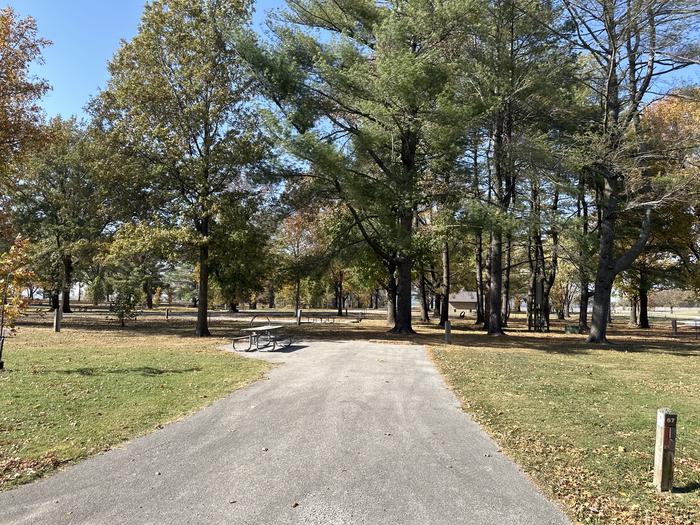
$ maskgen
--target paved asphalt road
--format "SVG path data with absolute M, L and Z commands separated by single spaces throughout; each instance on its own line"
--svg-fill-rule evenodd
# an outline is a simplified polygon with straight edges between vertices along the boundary
M 565 524 L 569 522 L 498 449 L 496 445 L 462 410 L 421 347 L 357 342 L 317 342 L 300 344 L 283 353 L 257 354 L 271 361 L 285 363 L 273 369 L 268 378 L 237 392 L 191 417 L 34 483 L 0 494 L 0 522 L 4 524 L 26 523 L 67 524 L 217 523 L 400 524 Z

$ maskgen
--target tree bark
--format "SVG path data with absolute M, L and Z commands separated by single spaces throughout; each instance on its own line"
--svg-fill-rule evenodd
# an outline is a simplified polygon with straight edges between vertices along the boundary
M 51 311 L 54 311 L 60 307 L 60 301 L 59 292 L 51 292 L 50 297 Z
M 415 333 L 412 327 L 411 317 L 412 289 L 412 278 L 411 280 L 412 260 L 407 257 L 400 260 L 398 264 L 398 276 L 396 292 L 396 313 L 394 326 L 391 331 L 392 333 L 409 334 Z
M 489 330 L 490 316 L 490 312 L 491 272 L 491 259 L 492 255 L 491 248 L 491 244 L 493 239 L 493 235 L 491 232 L 489 239 L 489 248 L 486 250 L 487 256 L 485 267 L 486 271 L 484 293 L 484 329 L 488 331 Z
M 512 130 L 512 114 L 510 103 L 506 102 L 505 107 L 496 113 L 492 132 L 494 175 L 492 183 L 494 196 L 489 195 L 489 202 L 494 202 L 497 207 L 502 214 L 507 214 L 514 193 L 515 177 L 513 171 L 509 148 Z M 503 225 L 497 222 L 493 228 L 489 250 L 490 264 L 489 279 L 490 277 L 488 304 L 489 311 L 487 316 L 488 322 L 488 334 L 497 336 L 504 335 L 502 311 L 503 275 Z
M 512 239 L 509 234 L 506 244 L 506 266 L 503 287 L 502 312 L 502 318 L 503 326 L 507 326 L 508 321 L 510 314 L 510 276 L 511 272 L 510 268 L 512 263 Z
M 639 320 L 638 327 L 644 329 L 649 329 L 650 327 L 649 319 L 648 314 L 648 291 L 645 285 L 640 285 L 639 290 Z
M 497 227 L 493 233 L 490 251 L 490 264 L 489 314 L 488 321 L 488 334 L 496 336 L 504 335 L 502 321 L 502 247 L 503 249 L 502 234 L 501 229 Z
M 61 332 L 64 305 L 63 302 L 65 297 L 63 293 L 58 293 L 56 297 L 59 297 L 59 303 L 54 311 L 54 319 L 53 328 L 56 333 Z M 62 280 L 61 289 L 64 289 L 66 286 L 66 277 L 64 273 Z
M 419 281 L 420 310 L 420 318 L 421 322 L 429 322 L 429 310 L 428 299 L 426 289 L 426 283 L 424 274 L 421 270 Z
M 630 266 L 645 246 L 651 231 L 651 209 L 646 210 L 638 238 L 634 245 L 618 258 L 614 258 L 614 247 L 617 206 L 616 194 L 612 182 L 606 176 L 604 184 L 601 206 L 599 259 L 593 299 L 593 311 L 589 336 L 587 340 L 590 343 L 606 343 L 607 326 L 610 318 L 610 302 L 613 283 L 617 274 Z
M 579 285 L 581 289 L 579 297 L 579 333 L 583 334 L 589 331 L 588 322 L 588 305 L 590 294 L 588 288 L 589 284 L 587 279 L 582 278 Z
M 338 279 L 335 284 L 336 292 L 336 298 L 337 316 L 343 317 L 343 283 L 342 279 Z
M 450 273 L 450 255 L 449 244 L 447 240 L 443 241 L 442 256 L 442 288 L 441 292 L 442 300 L 439 326 L 444 327 L 449 318 L 449 302 L 451 274 Z
M 629 322 L 630 326 L 636 327 L 638 324 L 637 309 L 638 301 L 638 297 L 639 296 L 635 295 L 630 298 L 630 311 Z
M 202 243 L 199 249 L 199 283 L 197 299 L 197 317 L 195 333 L 196 337 L 207 337 L 211 335 L 208 326 L 208 307 L 209 261 L 209 248 L 207 239 L 209 227 L 209 218 L 203 218 L 200 222 L 198 229 L 203 238 Z
M 153 309 L 153 292 L 151 287 L 148 281 L 145 281 L 142 286 L 146 299 L 146 305 L 147 309 Z
M 71 256 L 68 255 L 63 258 L 64 272 L 64 281 L 62 293 L 63 297 L 63 301 L 62 308 L 63 313 L 70 313 L 72 312 L 70 304 L 70 291 L 72 283 L 73 265 Z
M 579 250 L 578 254 L 579 258 L 578 268 L 579 284 L 580 291 L 579 296 L 579 333 L 584 334 L 589 331 L 588 320 L 588 302 L 590 297 L 589 284 L 589 279 L 586 264 L 589 254 L 586 248 L 586 238 L 589 232 L 588 217 L 588 203 L 586 197 L 586 182 L 584 173 L 582 170 L 579 174 L 577 204 L 577 216 L 581 222 L 581 228 L 583 239 L 579 245 Z
M 484 268 L 483 259 L 483 240 L 481 230 L 475 236 L 475 240 L 476 248 L 475 252 L 476 274 L 476 319 L 475 324 L 481 324 L 485 323 L 484 306 L 484 281 L 483 272 Z
M 294 317 L 297 317 L 300 309 L 301 304 L 300 301 L 301 281 L 300 277 L 297 276 L 295 284 L 295 306 Z
M 209 250 L 207 245 L 200 246 L 199 263 L 199 282 L 197 300 L 197 320 L 196 324 L 195 335 L 199 337 L 207 337 L 211 335 L 208 328 L 208 286 L 209 270 L 208 266 L 209 262 Z
M 397 286 L 395 274 L 396 266 L 393 264 L 387 264 L 387 323 L 391 326 L 395 325 L 396 318 L 396 304 Z
M 270 283 L 268 286 L 268 308 L 271 309 L 275 308 L 275 293 L 274 286 Z

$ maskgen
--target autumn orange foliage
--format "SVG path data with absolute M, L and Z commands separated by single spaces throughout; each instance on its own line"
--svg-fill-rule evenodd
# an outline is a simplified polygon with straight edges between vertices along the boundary
M 13 327 L 16 320 L 24 311 L 28 305 L 28 299 L 21 293 L 32 277 L 27 265 L 30 240 L 18 236 L 8 251 L 0 256 L 0 293 L 4 295 L 5 303 L 0 305 L 3 310 L 5 326 Z

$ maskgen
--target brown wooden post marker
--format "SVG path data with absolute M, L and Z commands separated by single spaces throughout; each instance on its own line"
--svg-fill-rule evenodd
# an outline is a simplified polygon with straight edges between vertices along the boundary
M 449 321 L 445 321 L 444 330 L 445 328 L 445 342 L 449 344 L 450 343 L 452 342 L 451 325 L 450 321 L 448 320 Z
M 656 440 L 654 470 L 654 484 L 659 492 L 671 491 L 673 486 L 673 480 L 674 462 L 676 438 L 677 414 L 669 409 L 663 408 L 657 410 Z

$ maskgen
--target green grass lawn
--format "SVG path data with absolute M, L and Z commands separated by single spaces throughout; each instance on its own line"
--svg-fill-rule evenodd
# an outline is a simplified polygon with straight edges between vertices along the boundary
M 578 335 L 524 333 L 519 317 L 505 338 L 491 338 L 474 329 L 472 319 L 453 322 L 454 345 L 442 345 L 442 331 L 434 325 L 416 325 L 418 334 L 407 339 L 428 346 L 436 363 L 463 402 L 464 409 L 488 430 L 506 451 L 552 497 L 562 502 L 573 519 L 587 523 L 700 524 L 700 343 L 689 333 L 674 339 L 665 323 L 653 331 L 630 330 L 617 321 L 610 335 L 617 344 L 608 348 L 591 347 Z M 7 372 L 0 374 L 0 487 L 11 486 L 175 420 L 262 376 L 269 365 L 216 350 L 247 321 L 212 317 L 213 339 L 192 338 L 193 319 L 164 319 L 162 315 L 143 317 L 123 330 L 95 313 L 66 316 L 65 328 L 59 335 L 50 331 L 50 320 L 33 314 L 16 336 L 7 341 L 5 358 Z M 679 411 L 675 493 L 659 497 L 651 485 L 656 409 L 667 406 Z M 308 324 L 287 327 L 298 339 L 305 338 L 406 342 L 406 337 L 387 333 L 383 320 L 371 319 L 360 323 Z
M 680 342 L 650 334 L 646 337 L 629 333 L 617 338 L 619 345 L 603 349 L 588 346 L 575 336 L 512 334 L 506 338 L 495 339 L 474 335 L 456 335 L 455 345 L 435 345 L 430 347 L 434 360 L 463 403 L 464 408 L 495 437 L 507 453 L 547 491 L 564 503 L 573 518 L 589 523 L 700 523 L 700 346 L 691 341 Z M 674 495 L 658 496 L 651 484 L 652 474 L 656 409 L 669 406 L 679 412 Z
M 263 362 L 244 358 L 216 349 L 227 342 L 221 338 L 200 339 L 191 337 L 192 322 L 140 321 L 122 330 L 100 317 L 78 320 L 79 316 L 67 316 L 64 331 L 59 334 L 51 332 L 48 320 L 33 316 L 19 331 L 18 335 L 7 340 L 4 357 L 7 371 L 0 373 L 0 487 L 5 488 L 31 479 L 64 464 L 103 450 L 193 412 L 217 399 L 260 378 L 269 366 Z M 222 336 L 229 331 L 221 326 L 218 334 Z

